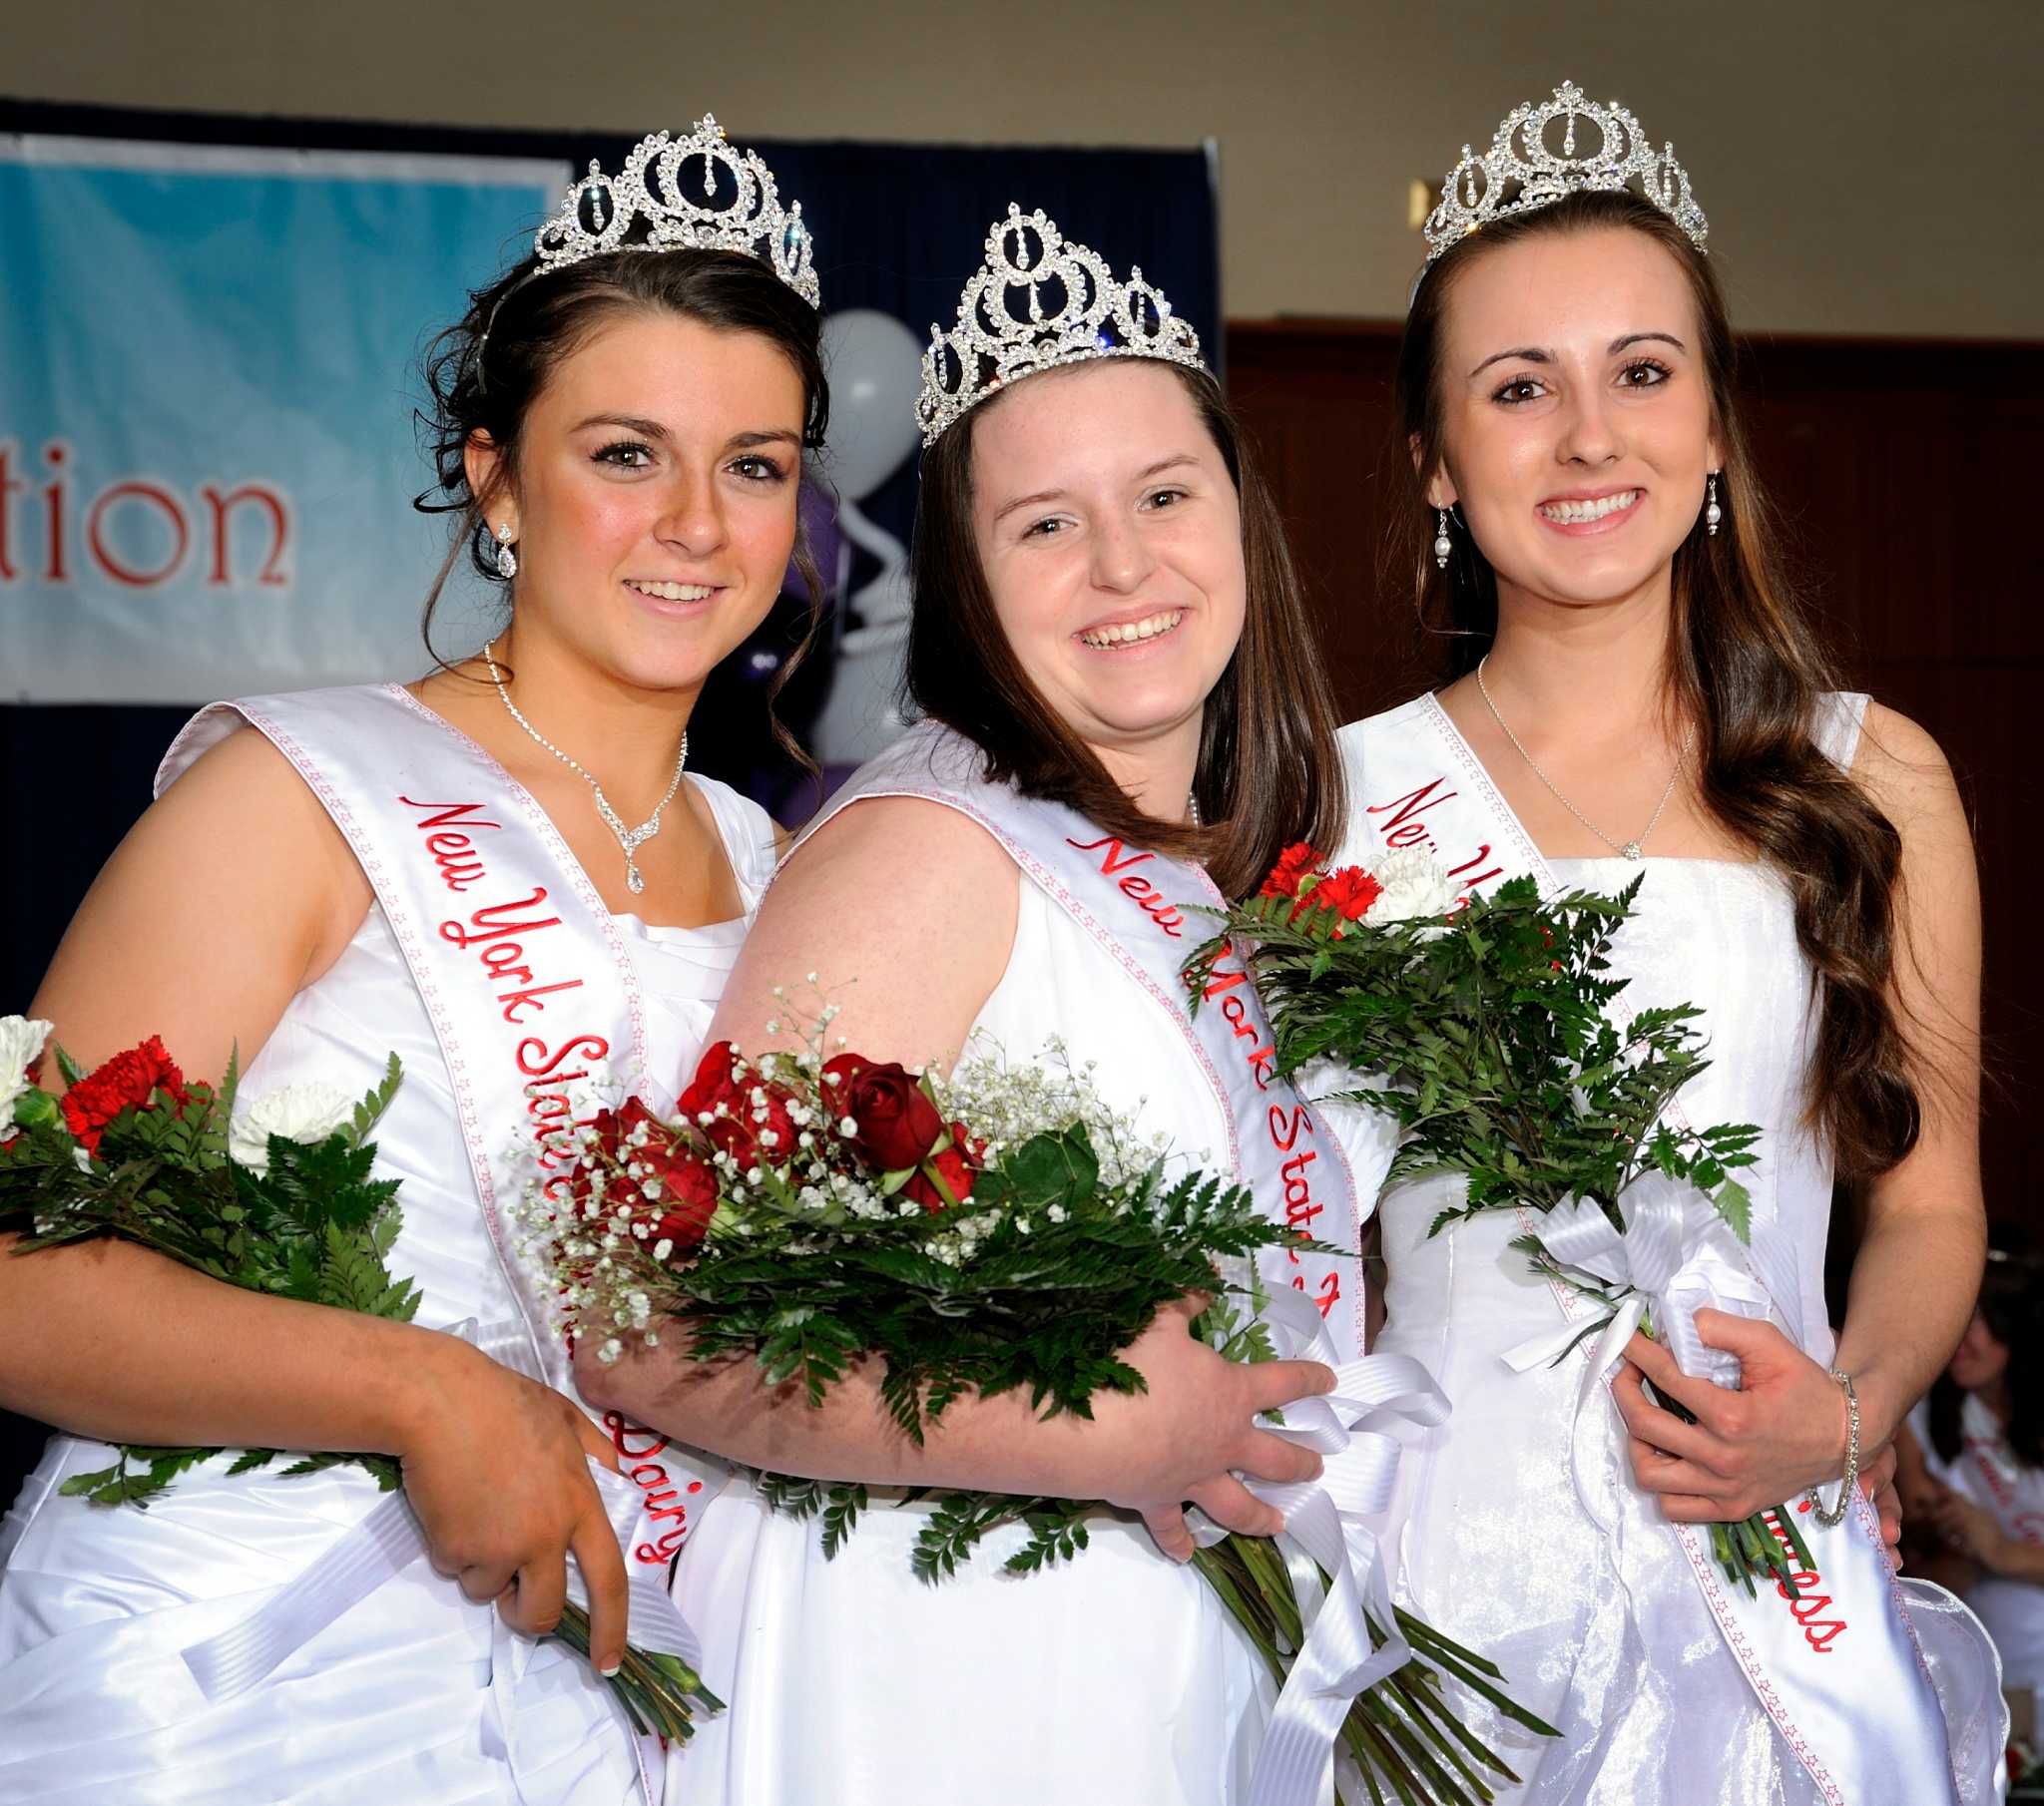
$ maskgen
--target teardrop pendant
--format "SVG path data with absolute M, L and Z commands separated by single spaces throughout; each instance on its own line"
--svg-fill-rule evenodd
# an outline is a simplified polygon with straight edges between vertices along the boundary
M 646 887 L 644 877 L 635 863 L 628 863 L 627 881 L 629 890 L 635 894 L 643 893 Z

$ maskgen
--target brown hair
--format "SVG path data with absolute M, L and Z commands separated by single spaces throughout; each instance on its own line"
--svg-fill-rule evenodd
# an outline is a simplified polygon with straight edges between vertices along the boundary
M 1122 841 L 1205 862 L 1222 892 L 1237 896 L 1257 886 L 1286 844 L 1303 838 L 1330 850 L 1344 833 L 1345 804 L 1332 698 L 1276 503 L 1215 378 L 1205 372 L 1167 364 L 1185 385 L 1239 492 L 1247 589 L 1243 638 L 1207 701 L 1194 787 L 1204 829 L 1144 815 L 1030 680 L 1005 639 L 979 557 L 972 519 L 972 442 L 977 409 L 949 428 L 924 454 L 912 560 L 913 609 L 904 688 L 917 710 L 970 738 L 986 753 L 987 777 L 1066 804 Z
M 813 450 L 824 442 L 829 404 L 817 312 L 759 259 L 733 251 L 684 247 L 659 252 L 626 247 L 544 274 L 531 255 L 472 296 L 468 312 L 429 344 L 422 369 L 431 405 L 417 416 L 437 482 L 413 499 L 416 510 L 457 516 L 452 543 L 425 599 L 420 632 L 436 668 L 449 669 L 432 645 L 432 621 L 447 582 L 466 547 L 472 570 L 488 584 L 502 585 L 485 509 L 515 477 L 525 419 L 552 372 L 606 324 L 627 313 L 664 311 L 724 331 L 758 333 L 777 347 L 795 368 L 803 390 L 803 446 Z M 816 641 L 825 591 L 798 524 L 793 557 L 812 602 L 804 634 L 766 691 L 774 738 L 800 763 L 811 763 L 772 713 L 772 703 Z M 464 451 L 476 433 L 484 433 L 501 452 L 490 492 L 479 495 L 470 490 Z
M 2004 1438 L 2018 1461 L 2027 1467 L 2044 1467 L 2044 1277 L 2034 1256 L 1997 1247 L 1989 1250 L 1976 1307 L 1992 1336 L 2008 1350 L 2009 1358 L 2003 1379 L 2010 1410 Z M 1945 1463 L 1956 1462 L 1964 1447 L 1961 1420 L 1963 1394 L 1946 1369 L 1933 1381 L 1926 1401 L 1931 1443 Z M 2007 1231 L 1997 1231 L 1996 1240 L 2008 1240 Z
M 1819 1009 L 1805 1113 L 1843 1173 L 1864 1176 L 1887 1170 L 1910 1151 L 1920 1130 L 1920 1110 L 1909 1043 L 1889 988 L 1897 939 L 1895 900 L 1900 871 L 1900 835 L 1873 800 L 1819 748 L 1813 736 L 1821 696 L 1838 684 L 1787 573 L 1773 513 L 1753 468 L 1735 394 L 1735 340 L 1714 267 L 1667 215 L 1630 194 L 1581 194 L 1495 225 L 1450 248 L 1424 273 L 1409 311 L 1395 377 L 1401 455 L 1389 461 L 1411 486 L 1395 516 L 1386 575 L 1414 584 L 1422 622 L 1446 626 L 1446 677 L 1469 673 L 1488 649 L 1497 629 L 1496 575 L 1467 532 L 1455 530 L 1445 572 L 1433 560 L 1435 517 L 1423 490 L 1443 457 L 1443 414 L 1437 382 L 1445 311 L 1459 273 L 1491 249 L 1535 235 L 1620 227 L 1641 231 L 1668 250 L 1688 279 L 1698 320 L 1702 366 L 1724 464 L 1718 481 L 1725 528 L 1712 538 L 1701 518 L 1673 557 L 1670 678 L 1674 701 L 1696 725 L 1704 806 L 1775 868 L 1792 893 L 1796 936 L 1818 987 Z

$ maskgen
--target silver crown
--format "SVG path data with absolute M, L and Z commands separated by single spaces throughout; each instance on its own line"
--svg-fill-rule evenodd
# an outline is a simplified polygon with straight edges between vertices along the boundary
M 797 202 L 782 210 L 773 176 L 756 152 L 733 149 L 713 116 L 706 115 L 684 139 L 665 132 L 643 138 L 614 179 L 592 159 L 586 179 L 567 191 L 560 214 L 537 232 L 533 246 L 542 273 L 619 249 L 667 250 L 689 248 L 730 250 L 770 263 L 776 275 L 814 308 L 820 305 L 819 283 L 812 267 L 812 240 Z M 626 240 L 639 221 L 646 225 L 646 236 L 628 245 Z M 700 175 L 684 168 L 700 159 Z M 701 188 L 700 203 L 687 190 Z
M 1040 208 L 1026 216 L 1011 202 L 1005 220 L 994 223 L 985 241 L 985 263 L 964 288 L 953 332 L 933 323 L 916 410 L 925 448 L 977 404 L 1024 376 L 1101 357 L 1159 358 L 1204 371 L 1199 340 L 1191 325 L 1174 314 L 1171 302 L 1132 266 L 1128 283 L 1118 282 L 1099 253 L 1065 237 Z M 1026 294 L 1026 317 L 1015 310 Z M 1045 289 L 1054 304 L 1046 311 Z
M 1501 121 L 1488 152 L 1479 158 L 1465 144 L 1461 160 L 1443 184 L 1441 201 L 1424 225 L 1429 263 L 1487 222 L 1544 208 L 1580 192 L 1621 192 L 1637 181 L 1642 197 L 1675 220 L 1700 251 L 1705 248 L 1708 221 L 1691 196 L 1689 177 L 1675 159 L 1672 143 L 1655 153 L 1634 115 L 1615 102 L 1606 107 L 1590 101 L 1571 81 L 1563 83 L 1548 104 L 1521 104 Z M 1581 156 L 1577 151 L 1578 124 L 1590 126 L 1596 144 Z M 1551 143 L 1549 130 L 1559 122 L 1565 127 L 1558 149 Z

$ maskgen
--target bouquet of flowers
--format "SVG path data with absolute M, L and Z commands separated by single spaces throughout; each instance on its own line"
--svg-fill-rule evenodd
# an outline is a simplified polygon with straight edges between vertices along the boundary
M 237 1111 L 237 1077 L 233 1066 L 220 1088 L 189 1082 L 158 1036 L 85 1072 L 57 1046 L 53 1055 L 68 1089 L 59 1097 L 32 1083 L 51 1024 L 0 1016 L 0 1232 L 17 1232 L 16 1255 L 105 1235 L 137 1243 L 232 1286 L 401 1321 L 412 1320 L 420 1295 L 385 1265 L 401 1224 L 396 1181 L 371 1176 L 376 1149 L 367 1136 L 395 1093 L 401 1074 L 394 1055 L 381 1082 L 359 1102 L 321 1086 L 288 1086 Z M 691 1734 L 692 1699 L 719 1705 L 679 1658 L 632 1647 L 611 1684 L 637 1727 L 673 1741 Z M 119 1445 L 114 1465 L 67 1479 L 60 1490 L 99 1505 L 149 1507 L 181 1474 L 226 1450 Z M 363 1468 L 388 1492 L 402 1485 L 398 1461 L 377 1453 L 301 1453 L 279 1472 L 288 1479 L 343 1465 Z M 588 1656 L 588 1613 L 570 1603 L 553 1634 Z M 243 1450 L 228 1471 L 236 1475 L 267 1467 L 284 1451 Z
M 1242 944 L 1272 1015 L 1280 1072 L 1325 1058 L 1375 1082 L 1336 1095 L 1394 1118 L 1403 1134 L 1385 1185 L 1451 1172 L 1467 1178 L 1461 1202 L 1439 1212 L 1431 1230 L 1486 1209 L 1526 1207 L 1548 1225 L 1514 1243 L 1542 1273 L 1607 1307 L 1577 1340 L 1601 1331 L 1633 1287 L 1610 1276 L 1618 1267 L 1585 1252 L 1596 1242 L 1613 1245 L 1648 1214 L 1748 1242 L 1752 1201 L 1735 1174 L 1754 1163 L 1758 1129 L 1746 1124 L 1693 1128 L 1673 1105 L 1677 1092 L 1708 1066 L 1694 1006 L 1641 1010 L 1619 1022 L 1608 1008 L 1626 986 L 1608 975 L 1610 942 L 1637 902 L 1639 878 L 1614 897 L 1576 890 L 1544 901 L 1530 876 L 1466 898 L 1424 850 L 1394 850 L 1371 865 L 1327 869 L 1323 855 L 1303 844 L 1288 847 L 1257 895 L 1224 912 L 1222 932 L 1193 953 L 1184 974 L 1196 1010 L 1215 960 L 1232 944 Z M 1714 1554 L 1730 1579 L 1751 1588 L 1762 1578 L 1794 1594 L 1793 1574 L 1816 1572 L 1790 1512 L 1777 1507 L 1738 1524 L 1712 1526 Z
M 918 1444 L 960 1396 L 1026 1390 L 1034 1408 L 1089 1417 L 1096 1391 L 1138 1392 L 1143 1377 L 1119 1357 L 1161 1307 L 1193 1291 L 1215 1297 L 1192 1330 L 1231 1359 L 1272 1358 L 1255 1258 L 1261 1250 L 1313 1245 L 1260 1212 L 1248 1191 L 1190 1170 L 1171 1177 L 1165 1148 L 1113 1114 L 1062 1054 L 1016 1068 L 992 1058 L 966 1059 L 946 1081 L 846 1052 L 824 1057 L 825 1008 L 803 1051 L 746 1059 L 729 1043 L 712 1046 L 669 1120 L 635 1097 L 596 1112 L 583 1129 L 583 1157 L 556 1200 L 536 1189 L 528 1199 L 529 1237 L 555 1265 L 566 1332 L 615 1360 L 628 1333 L 656 1343 L 672 1323 L 698 1359 L 750 1353 L 769 1386 L 798 1380 L 818 1402 L 858 1356 L 878 1361 L 885 1411 Z M 1460 1806 L 1492 1796 L 1472 1762 L 1512 1779 L 1509 1768 L 1453 1718 L 1430 1662 L 1464 1680 L 1536 1731 L 1548 1729 L 1503 1696 L 1496 1668 L 1400 1612 L 1396 1625 L 1419 1655 L 1356 1700 L 1343 1733 L 1372 1799 Z M 995 1529 L 1020 1524 L 1027 1538 L 1004 1566 L 1019 1575 L 1079 1556 L 1098 1502 L 953 1491 L 937 1498 L 912 1552 L 916 1574 L 932 1582 L 952 1574 Z M 1269 1540 L 1232 1537 L 1199 1553 L 1199 1567 L 1281 1679 L 1305 1638 L 1284 1558 Z M 767 1502 L 802 1517 L 820 1515 L 826 1556 L 841 1547 L 869 1502 L 861 1485 L 761 1475 Z

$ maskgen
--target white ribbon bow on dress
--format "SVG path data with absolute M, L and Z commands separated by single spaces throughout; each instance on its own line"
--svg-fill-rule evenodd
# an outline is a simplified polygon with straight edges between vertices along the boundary
M 1314 1483 L 1280 1484 L 1244 1477 L 1250 1491 L 1284 1514 L 1285 1528 L 1278 1539 L 1300 1610 L 1304 1639 L 1286 1677 L 1261 1747 L 1246 1806 L 1315 1806 L 1331 1796 L 1338 1737 L 1353 1699 L 1408 1661 L 1413 1651 L 1397 1630 L 1383 1551 L 1366 1522 L 1389 1507 L 1400 1456 L 1400 1443 L 1380 1426 L 1393 1417 L 1426 1427 L 1446 1421 L 1450 1404 L 1428 1370 L 1410 1357 L 1385 1353 L 1338 1364 L 1317 1310 L 1301 1293 L 1285 1286 L 1272 1290 L 1263 1313 L 1278 1358 L 1322 1361 L 1337 1373 L 1332 1393 L 1286 1404 L 1283 1425 L 1270 1432 L 1323 1456 L 1323 1474 Z M 1194 1513 L 1194 1536 L 1205 1547 L 1228 1534 Z M 1364 1610 L 1374 1615 L 1387 1640 L 1373 1648 Z M 1364 1798 L 1358 1776 L 1349 1798 Z
M 1596 1200 L 1576 1198 L 1550 1211 L 1532 1232 L 1552 1259 L 1624 1289 L 1584 1375 L 1578 1409 L 1624 1353 L 1624 1348 L 1651 1310 L 1654 1335 L 1670 1350 L 1685 1374 L 1733 1390 L 1741 1383 L 1737 1356 L 1706 1344 L 1696 1328 L 1696 1313 L 1705 1307 L 1756 1320 L 1782 1318 L 1788 1337 L 1799 1345 L 1799 1297 L 1789 1272 L 1781 1271 L 1782 1245 L 1766 1224 L 1755 1224 L 1753 1243 L 1742 1243 L 1707 1195 L 1691 1184 L 1653 1172 L 1626 1188 L 1620 1204 L 1628 1226 L 1622 1235 Z M 1567 1321 L 1559 1329 L 1528 1339 L 1502 1357 L 1520 1373 L 1558 1359 L 1587 1332 Z

